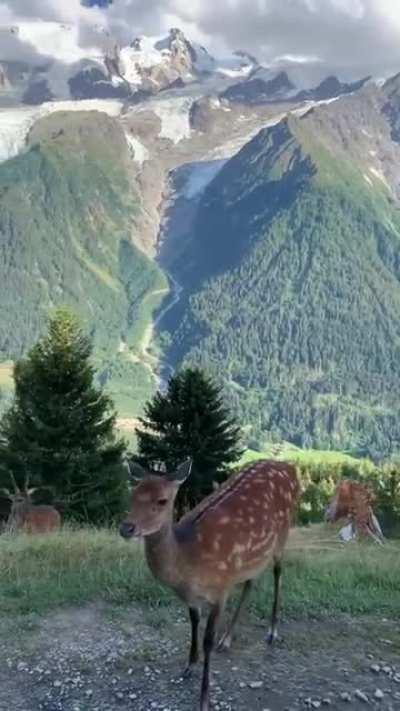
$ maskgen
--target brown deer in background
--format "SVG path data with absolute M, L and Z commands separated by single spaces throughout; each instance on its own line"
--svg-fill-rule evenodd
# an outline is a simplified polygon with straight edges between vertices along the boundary
M 231 622 L 218 647 L 230 646 L 232 632 L 253 582 L 270 564 L 274 568 L 274 597 L 271 626 L 268 637 L 269 644 L 277 637 L 277 619 L 280 599 L 281 561 L 299 491 L 295 469 L 289 464 L 272 461 L 261 461 L 251 464 L 234 476 L 174 525 L 173 519 L 174 503 L 179 487 L 190 474 L 191 464 L 188 460 L 175 473 L 163 476 L 156 472 L 146 472 L 138 464 L 129 464 L 132 476 L 142 480 L 133 488 L 130 512 L 119 528 L 123 538 L 144 537 L 146 558 L 153 575 L 170 588 L 188 605 L 192 632 L 189 662 L 185 675 L 198 660 L 198 629 L 202 604 L 207 603 L 210 609 L 204 639 L 204 663 L 200 707 L 201 711 L 209 711 L 210 656 L 215 644 L 216 631 L 229 593 L 236 584 L 243 584 L 240 602 Z
M 61 518 L 59 513 L 53 506 L 35 505 L 32 502 L 31 497 L 36 489 L 30 488 L 28 479 L 25 480 L 24 490 L 20 490 L 12 474 L 11 478 L 14 488 L 14 494 L 7 489 L 2 489 L 3 494 L 11 501 L 11 510 L 6 524 L 4 530 L 10 532 L 21 530 L 27 533 L 48 533 L 59 529 L 61 522 Z
M 356 533 L 371 537 L 376 543 L 383 544 L 384 540 L 381 528 L 377 519 L 372 510 L 372 505 L 375 500 L 374 494 L 369 490 L 367 486 L 359 482 L 351 480 L 342 480 L 338 485 L 333 498 L 326 510 L 325 517 L 326 521 L 333 523 L 345 518 L 351 527 L 353 538 Z

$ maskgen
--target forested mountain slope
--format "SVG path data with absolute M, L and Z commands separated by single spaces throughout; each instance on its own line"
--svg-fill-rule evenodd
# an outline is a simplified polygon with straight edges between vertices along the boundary
M 146 397 L 154 385 L 150 374 L 129 350 L 129 345 L 138 351 L 148 317 L 162 297 L 159 293 L 168 286 L 159 268 L 137 249 L 132 241 L 137 202 L 130 173 L 127 144 L 122 128 L 112 118 L 100 113 L 67 113 L 59 112 L 36 123 L 30 134 L 27 150 L 19 156 L 0 165 L 0 273 L 2 316 L 0 320 L 0 362 L 21 357 L 42 331 L 51 308 L 61 304 L 71 306 L 84 320 L 94 337 L 95 350 L 101 381 L 107 384 L 121 408 L 135 409 L 137 401 L 128 403 L 132 386 L 136 385 L 135 398 Z
M 270 435 L 305 446 L 348 448 L 358 452 L 385 453 L 400 439 L 398 415 L 400 384 L 400 222 L 398 199 L 400 179 L 399 82 L 397 77 L 381 89 L 369 86 L 356 94 L 316 108 L 301 118 L 289 117 L 276 126 L 259 132 L 220 172 L 203 195 L 193 235 L 184 256 L 176 266 L 188 295 L 172 329 L 171 359 L 204 365 L 214 371 L 227 387 L 231 401 L 245 422 L 251 422 L 255 439 Z

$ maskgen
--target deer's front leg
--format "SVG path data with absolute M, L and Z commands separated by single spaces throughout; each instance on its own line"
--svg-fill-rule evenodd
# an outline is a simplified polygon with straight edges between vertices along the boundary
M 197 663 L 199 658 L 198 641 L 198 630 L 200 619 L 200 613 L 198 609 L 193 607 L 189 607 L 189 614 L 191 625 L 191 642 L 188 666 L 186 668 L 183 674 L 183 678 L 187 678 L 190 677 L 193 665 Z
M 201 690 L 200 711 L 210 711 L 210 662 L 211 654 L 215 646 L 216 631 L 221 614 L 223 610 L 223 603 L 219 602 L 212 606 L 208 619 L 204 639 L 204 661 L 202 685 Z

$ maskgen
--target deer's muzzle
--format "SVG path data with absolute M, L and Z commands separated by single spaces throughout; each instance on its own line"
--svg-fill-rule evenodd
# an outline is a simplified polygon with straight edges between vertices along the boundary
M 121 536 L 126 539 L 129 539 L 135 536 L 135 533 L 136 529 L 135 525 L 128 521 L 124 521 L 120 526 L 119 532 L 120 531 Z

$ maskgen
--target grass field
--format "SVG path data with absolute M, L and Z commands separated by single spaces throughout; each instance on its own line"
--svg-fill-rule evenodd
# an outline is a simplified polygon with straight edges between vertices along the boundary
M 140 544 L 127 544 L 112 530 L 67 529 L 50 537 L 0 536 L 0 618 L 16 618 L 22 615 L 41 614 L 59 606 L 81 604 L 95 600 L 104 600 L 121 606 L 136 601 L 154 608 L 176 604 L 171 593 L 156 583 L 148 571 Z M 333 531 L 321 526 L 314 526 L 309 529 L 295 529 L 291 536 L 284 577 L 284 596 L 285 610 L 288 615 L 301 618 L 320 617 L 342 613 L 398 617 L 400 613 L 400 543 L 388 543 L 383 549 L 369 544 L 351 544 L 346 548 L 337 543 Z M 251 605 L 255 614 L 260 617 L 268 616 L 271 603 L 272 582 L 270 573 L 266 573 L 254 591 Z
M 296 448 L 296 447 L 287 443 L 280 444 L 272 444 L 260 451 L 249 449 L 245 451 L 240 461 L 240 465 L 259 459 L 280 459 L 285 461 L 289 461 L 301 464 L 328 464 L 332 465 L 337 464 L 359 464 L 360 460 L 356 459 L 347 453 L 338 451 L 329 451 L 308 449 L 308 450 Z

